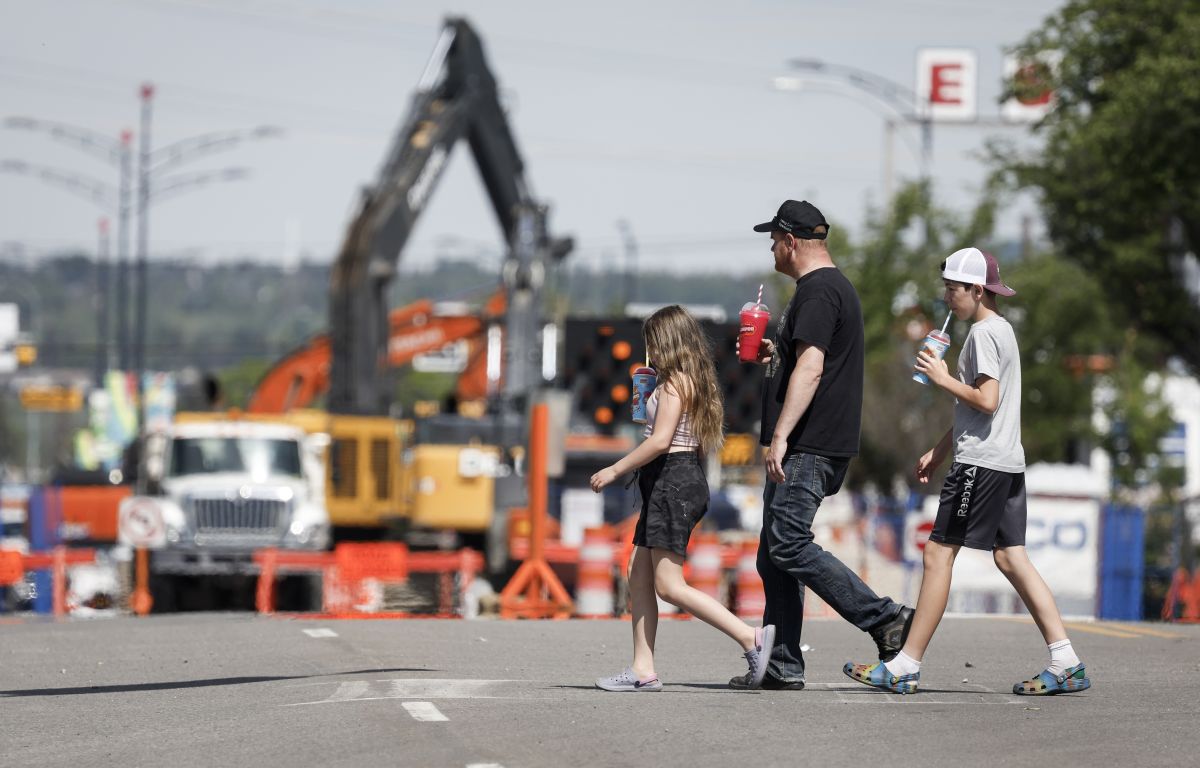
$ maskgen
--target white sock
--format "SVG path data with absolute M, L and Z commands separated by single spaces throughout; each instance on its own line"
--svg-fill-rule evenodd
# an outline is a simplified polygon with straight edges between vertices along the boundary
M 1080 661 L 1073 649 L 1070 639 L 1066 639 L 1048 644 L 1051 659 L 1047 670 L 1056 676 L 1062 674 L 1066 669 L 1078 665 Z
M 919 673 L 922 662 L 912 658 L 902 651 L 897 656 L 890 661 L 885 662 L 885 666 L 891 674 L 898 677 L 915 673 Z

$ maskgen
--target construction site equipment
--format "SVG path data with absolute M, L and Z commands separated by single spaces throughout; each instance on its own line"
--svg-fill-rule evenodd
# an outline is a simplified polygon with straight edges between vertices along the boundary
M 364 581 L 405 582 L 410 573 L 437 573 L 440 579 L 438 616 L 449 617 L 463 614 L 465 597 L 474 578 L 483 568 L 482 557 L 474 550 L 464 549 L 451 552 L 412 552 L 402 543 L 347 543 L 340 544 L 331 552 L 296 552 L 271 548 L 257 551 L 253 557 L 259 568 L 256 596 L 256 611 L 268 615 L 275 612 L 276 579 L 283 574 L 320 574 L 322 581 L 321 613 L 341 617 L 361 615 L 366 612 L 357 599 Z M 458 583 L 457 595 L 453 585 L 456 579 Z M 400 615 L 392 612 L 387 617 Z
M 610 618 L 614 611 L 614 546 L 611 529 L 607 527 L 591 527 L 584 530 L 584 540 L 578 554 L 578 574 L 576 582 L 576 616 L 583 618 Z
M 501 275 L 506 294 L 505 336 L 506 340 L 505 369 L 491 381 L 497 387 L 503 377 L 502 407 L 523 413 L 528 395 L 537 387 L 542 353 L 538 342 L 542 284 L 547 267 L 565 256 L 572 247 L 571 240 L 550 238 L 546 229 L 546 207 L 534 198 L 524 175 L 524 164 L 513 137 L 479 37 L 465 19 L 448 18 L 413 98 L 411 107 L 374 185 L 364 191 L 358 213 L 350 226 L 331 275 L 331 359 L 329 409 L 335 413 L 387 414 L 392 398 L 392 379 L 386 361 L 388 334 L 386 291 L 396 272 L 398 257 L 446 164 L 451 148 L 461 139 L 468 143 L 509 249 Z
M 747 540 L 743 544 L 741 555 L 738 561 L 736 575 L 736 615 L 743 620 L 761 620 L 764 616 L 766 601 L 763 584 L 757 570 L 757 562 L 759 541 Z
M 320 456 L 321 445 L 298 427 L 283 423 L 254 422 L 236 419 L 189 419 L 183 416 L 163 431 L 147 433 L 140 442 L 141 468 L 138 474 L 138 496 L 125 501 L 151 506 L 161 518 L 163 546 L 153 552 L 150 565 L 153 599 L 159 609 L 173 609 L 184 586 L 211 592 L 221 579 L 236 585 L 258 571 L 252 554 L 262 546 L 315 552 L 329 547 L 330 533 Z
M 0 550 L 0 587 L 18 583 L 27 571 L 48 571 L 51 575 L 52 612 L 56 616 L 64 616 L 66 612 L 67 566 L 95 562 L 96 558 L 95 550 L 88 548 L 69 548 L 62 546 L 57 546 L 47 552 L 24 553 L 14 550 Z
M 503 316 L 505 304 L 504 293 L 500 290 L 487 300 L 480 312 L 465 314 L 456 304 L 451 312 L 430 300 L 420 300 L 391 311 L 388 316 L 387 364 L 393 367 L 409 365 L 421 355 L 436 351 L 456 342 L 466 344 L 466 366 L 458 377 L 455 394 L 459 401 L 479 400 L 487 396 L 486 329 Z M 256 414 L 280 414 L 309 407 L 328 392 L 332 354 L 329 335 L 323 333 L 314 336 L 273 364 L 258 382 L 247 406 L 248 412 Z
M 463 18 L 448 18 L 412 99 L 411 106 L 374 183 L 364 190 L 330 275 L 330 335 L 316 338 L 281 361 L 262 379 L 249 407 L 252 412 L 283 411 L 314 401 L 328 385 L 326 430 L 331 439 L 329 508 L 336 526 L 373 527 L 379 535 L 396 519 L 410 526 L 483 534 L 493 571 L 507 566 L 506 510 L 526 504 L 525 486 L 520 473 L 531 402 L 546 384 L 542 366 L 542 292 L 547 275 L 572 248 L 571 240 L 548 234 L 546 206 L 533 195 L 478 34 Z M 497 292 L 477 315 L 440 316 L 434 303 L 425 300 L 389 313 L 385 303 L 402 251 L 441 174 L 454 144 L 465 140 L 476 163 L 507 247 Z M 470 344 L 467 367 L 459 381 L 457 399 L 484 401 L 474 418 L 451 414 L 416 419 L 407 432 L 392 425 L 393 368 L 456 339 Z
M 546 539 L 547 493 L 546 461 L 549 414 L 545 403 L 533 406 L 530 435 L 529 508 L 531 524 L 530 553 L 501 592 L 500 603 L 501 616 L 505 618 L 567 618 L 572 612 L 572 601 L 546 560 L 543 551 Z

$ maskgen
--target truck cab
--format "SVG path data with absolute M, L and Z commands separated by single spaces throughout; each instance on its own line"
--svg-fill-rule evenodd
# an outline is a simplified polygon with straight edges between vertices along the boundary
M 144 441 L 144 495 L 155 497 L 164 522 L 166 546 L 154 552 L 151 569 L 157 587 L 155 600 L 175 604 L 182 579 L 193 579 L 192 593 L 232 586 L 241 602 L 253 594 L 252 577 L 258 573 L 253 561 L 254 550 L 269 547 L 298 550 L 323 550 L 330 545 L 330 522 L 325 502 L 321 439 L 289 424 L 211 418 L 191 421 L 183 414 L 165 430 L 149 435 Z

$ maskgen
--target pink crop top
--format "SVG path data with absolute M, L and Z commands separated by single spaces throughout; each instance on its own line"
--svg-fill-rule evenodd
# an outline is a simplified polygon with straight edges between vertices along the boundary
M 683 412 L 671 440 L 670 446 L 675 447 L 699 448 L 699 442 L 691 432 L 688 412 Z M 646 425 L 643 436 L 648 438 L 653 434 L 657 411 L 659 389 L 657 386 L 646 401 Z

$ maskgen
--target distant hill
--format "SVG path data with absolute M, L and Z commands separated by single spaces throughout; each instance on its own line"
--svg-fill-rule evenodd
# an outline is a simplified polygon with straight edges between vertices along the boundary
M 148 267 L 149 302 L 146 361 L 149 369 L 170 370 L 191 366 L 214 371 L 249 360 L 272 360 L 328 327 L 328 265 L 307 263 L 290 270 L 251 261 L 205 266 L 179 261 L 154 261 Z M 97 333 L 97 275 L 90 257 L 73 254 L 43 259 L 32 266 L 0 260 L 0 302 L 17 302 L 22 308 L 22 329 L 38 336 L 39 366 L 89 369 L 93 364 Z M 631 280 L 620 273 L 565 267 L 549 284 L 554 303 L 572 316 L 613 315 L 630 300 L 653 304 L 683 303 L 721 306 L 731 319 L 757 288 L 755 279 L 709 274 L 691 276 L 649 271 Z M 497 288 L 500 276 L 469 261 L 445 261 L 426 269 L 402 269 L 392 286 L 393 307 L 420 298 L 479 302 Z M 115 335 L 115 308 L 110 311 L 110 339 Z M 132 295 L 126 307 L 133 328 Z

